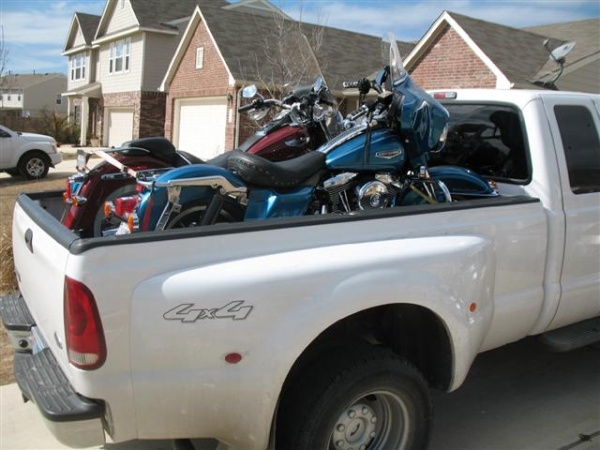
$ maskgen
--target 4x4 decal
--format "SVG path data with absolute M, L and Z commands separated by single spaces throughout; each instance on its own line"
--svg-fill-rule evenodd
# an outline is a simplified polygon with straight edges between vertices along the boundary
M 245 301 L 233 301 L 222 307 L 218 308 L 194 308 L 195 304 L 188 303 L 179 305 L 163 314 L 164 319 L 169 320 L 177 320 L 186 323 L 191 323 L 205 319 L 224 319 L 229 318 L 233 320 L 245 320 L 253 310 L 253 306 L 243 306 Z

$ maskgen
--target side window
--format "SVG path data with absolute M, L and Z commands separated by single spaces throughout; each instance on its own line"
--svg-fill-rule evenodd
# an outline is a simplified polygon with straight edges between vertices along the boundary
M 443 103 L 450 113 L 448 137 L 444 149 L 432 158 L 431 165 L 438 165 L 445 164 L 465 167 L 487 177 L 515 183 L 522 183 L 528 180 L 530 176 L 527 154 L 526 141 L 519 111 L 509 106 L 493 104 L 471 104 Z
M 569 105 L 556 105 L 554 110 L 558 125 L 565 154 L 571 189 L 576 194 L 600 191 L 600 139 L 590 111 L 585 106 Z

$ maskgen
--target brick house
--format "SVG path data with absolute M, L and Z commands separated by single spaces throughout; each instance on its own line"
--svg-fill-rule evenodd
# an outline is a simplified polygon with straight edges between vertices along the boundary
M 175 2 L 166 2 L 158 0 L 107 0 L 101 17 L 77 12 L 73 17 L 62 55 L 68 57 L 69 71 L 67 91 L 63 95 L 67 98 L 69 113 L 74 115 L 81 127 L 80 145 L 86 145 L 92 137 L 99 137 L 103 146 L 117 146 L 132 138 L 164 134 L 165 93 L 158 91 L 159 86 L 179 41 L 181 34 L 194 7 L 203 2 L 226 4 L 217 0 L 179 0 Z
M 224 6 L 202 4 L 196 8 L 188 24 L 161 86 L 161 90 L 167 93 L 165 128 L 165 136 L 173 141 L 175 146 L 207 159 L 239 145 L 253 129 L 246 117 L 237 113 L 242 87 L 251 84 L 265 86 L 271 84 L 283 85 L 282 79 L 275 83 L 273 75 L 278 70 L 276 58 L 272 57 L 287 32 L 300 28 L 309 41 L 315 38 L 321 45 L 311 44 L 322 73 L 329 87 L 340 98 L 342 109 L 355 107 L 355 98 L 347 100 L 342 92 L 342 81 L 358 79 L 368 75 L 381 66 L 380 38 L 316 25 L 302 24 L 292 21 L 264 0 L 252 0 Z M 412 48 L 412 44 L 400 43 L 406 54 Z
M 549 53 L 542 43 L 547 40 L 547 47 L 552 50 L 572 39 L 577 42 L 573 51 L 567 55 L 564 73 L 557 83 L 558 88 L 588 92 L 600 92 L 600 19 L 595 19 L 522 29 L 508 27 L 444 11 L 432 25 L 406 58 L 405 63 L 413 78 L 425 89 L 452 88 L 489 88 L 508 89 L 515 88 L 540 89 L 544 81 L 553 79 L 559 66 L 549 59 Z

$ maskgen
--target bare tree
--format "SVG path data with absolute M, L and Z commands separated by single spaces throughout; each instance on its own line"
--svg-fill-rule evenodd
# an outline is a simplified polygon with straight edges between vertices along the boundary
M 2 81 L 0 81 L 0 87 L 4 80 L 4 74 L 8 61 L 8 54 L 9 52 L 5 45 L 4 35 L 4 31 L 3 26 L 0 25 L 0 78 Z
M 324 27 L 320 25 L 308 25 L 303 22 L 301 11 L 299 21 L 292 20 L 283 14 L 272 13 L 268 30 L 264 33 L 263 46 L 260 53 L 255 55 L 254 77 L 246 77 L 247 80 L 253 78 L 261 84 L 261 88 L 267 91 L 271 96 L 278 97 L 293 87 L 314 82 L 316 76 L 323 76 L 319 53 L 323 40 Z

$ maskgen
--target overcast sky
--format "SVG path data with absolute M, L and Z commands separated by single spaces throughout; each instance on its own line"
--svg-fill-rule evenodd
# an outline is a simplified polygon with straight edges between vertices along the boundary
M 600 16 L 600 4 L 599 0 L 543 1 L 519 0 L 459 0 L 453 1 L 431 0 L 273 0 L 272 3 L 294 18 L 305 21 L 377 36 L 381 36 L 388 31 L 394 32 L 397 39 L 405 41 L 416 41 L 423 35 L 444 10 L 517 28 L 591 18 Z M 67 58 L 61 55 L 74 12 L 102 15 L 106 0 L 0 0 L 0 28 L 8 54 L 4 72 L 23 73 L 67 72 Z

